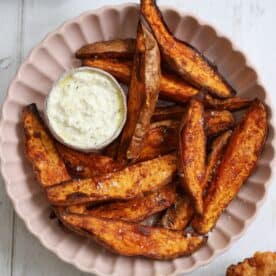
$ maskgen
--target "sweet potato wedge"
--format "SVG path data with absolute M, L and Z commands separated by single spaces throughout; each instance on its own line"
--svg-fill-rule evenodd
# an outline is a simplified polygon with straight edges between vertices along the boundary
M 178 143 L 178 139 L 179 121 L 167 120 L 165 121 L 156 122 L 151 124 L 150 129 L 147 136 L 146 136 L 143 148 L 142 148 L 137 161 L 142 161 L 147 160 L 158 157 L 158 156 L 166 154 L 176 150 Z
M 132 59 L 134 54 L 135 44 L 135 39 L 115 39 L 117 40 L 101 41 L 90 44 L 85 45 L 79 49 L 76 53 L 76 57 L 81 59 L 88 58 L 95 58 L 99 57 L 104 58 L 119 58 Z
M 216 173 L 221 160 L 224 153 L 232 132 L 231 130 L 228 130 L 216 138 L 212 143 L 210 153 L 209 152 L 207 163 L 205 177 L 203 183 L 203 190 L 205 190 L 209 185 L 212 181 Z
M 166 120 L 178 120 L 180 121 L 184 114 L 186 110 L 187 109 L 183 106 L 177 105 L 173 105 L 175 106 L 157 107 L 155 110 L 153 115 L 151 119 L 153 121 L 151 122 Z
M 108 72 L 114 76 L 117 80 L 123 83 L 128 85 L 130 83 L 131 77 L 131 73 L 133 69 L 133 62 L 129 60 L 109 59 L 104 59 L 99 58 L 95 59 L 86 59 L 82 60 L 82 64 L 83 66 L 94 67 L 104 70 Z
M 127 159 L 137 159 L 139 155 L 144 144 L 145 137 L 148 132 L 152 115 L 154 111 L 158 98 L 160 87 L 161 70 L 160 67 L 160 54 L 159 50 L 158 45 L 151 33 L 147 29 L 142 23 L 141 25 L 142 31 L 144 39 L 145 53 L 140 61 L 140 66 L 139 70 L 143 70 L 139 73 L 144 75 L 143 79 L 144 81 L 143 86 L 144 88 L 142 92 L 143 93 L 140 111 L 138 115 L 135 128 L 131 139 L 130 144 L 127 150 Z
M 234 97 L 226 99 L 220 99 L 214 98 L 211 96 L 207 94 L 205 96 L 204 103 L 205 107 L 219 110 L 225 110 L 234 111 L 246 108 L 250 106 L 253 101 L 247 98 Z
M 271 276 L 276 275 L 276 252 L 256 252 L 253 256 L 242 261 L 237 264 L 229 266 L 226 272 L 226 276 Z
M 173 70 L 198 88 L 207 90 L 211 93 L 219 97 L 224 98 L 230 97 L 235 94 L 234 90 L 219 73 L 215 67 L 209 63 L 205 57 L 198 51 L 190 45 L 184 42 L 178 40 L 170 33 L 154 0 L 141 0 L 140 8 L 142 14 L 148 23 L 158 43 L 165 60 Z
M 67 209 L 70 213 L 85 214 L 100 217 L 115 219 L 132 222 L 138 222 L 142 221 L 146 218 L 153 214 L 161 211 L 167 208 L 172 205 L 176 198 L 175 185 L 170 184 L 165 186 L 154 192 L 148 194 L 144 196 L 135 198 L 128 201 L 109 203 L 96 207 L 92 208 L 88 205 L 76 205 L 68 206 Z
M 242 120 L 234 131 L 231 137 L 222 160 L 215 178 L 212 182 L 206 198 L 204 200 L 204 210 L 203 215 L 194 219 L 193 224 L 194 229 L 199 233 L 206 233 L 212 229 L 220 215 L 236 195 L 255 167 L 265 142 L 268 128 L 267 113 L 265 106 L 261 101 L 255 100 Z
M 203 210 L 203 203 L 202 199 L 203 193 L 202 186 L 205 175 L 206 149 L 206 138 L 204 128 L 204 110 L 202 101 L 198 99 L 191 99 L 186 115 L 184 117 L 180 131 L 179 149 L 180 157 L 181 170 L 183 170 L 183 177 L 181 178 L 183 187 L 190 195 L 194 205 L 197 213 L 201 214 Z
M 113 252 L 121 255 L 130 256 L 142 256 L 155 259 L 170 259 L 191 254 L 205 244 L 207 238 L 205 237 L 189 235 L 185 236 L 182 231 L 174 231 L 162 228 L 152 227 L 110 219 L 95 217 L 87 215 L 83 215 L 63 213 L 59 216 L 64 224 L 75 230 L 77 229 L 85 235 L 94 239 L 94 240 Z
M 162 226 L 168 229 L 175 230 L 182 230 L 186 228 L 191 220 L 194 214 L 194 209 L 192 204 L 188 196 L 182 194 L 178 194 L 175 202 L 172 206 L 167 209 L 160 222 L 161 226 Z
M 235 123 L 234 117 L 233 117 L 232 113 L 226 110 L 206 110 L 205 113 L 205 127 L 206 135 L 208 136 L 212 136 L 216 135 L 233 127 Z
M 36 176 L 38 180 L 42 187 L 46 187 L 65 181 L 70 180 L 70 176 L 62 160 L 59 156 L 54 144 L 54 141 L 52 137 L 49 133 L 40 116 L 35 104 L 31 104 L 23 108 L 23 119 L 24 137 L 25 151 L 27 157 L 31 163 Z
M 116 162 L 111 158 L 107 156 L 102 155 L 98 153 L 85 153 L 74 150 L 67 147 L 57 142 L 55 144 L 58 152 L 65 164 L 72 177 L 77 178 L 84 178 L 93 177 L 112 172 L 122 169 L 123 165 Z
M 186 81 L 170 72 L 163 70 L 161 78 L 160 89 L 160 96 L 165 99 L 178 102 L 183 103 L 187 102 L 188 100 L 199 92 L 199 90 L 190 85 Z M 112 59 L 86 59 L 81 62 L 85 66 L 95 67 L 106 71 L 113 75 L 117 80 L 125 84 L 130 84 L 130 79 L 132 67 L 132 62 Z
M 115 200 L 126 200 L 154 191 L 167 184 L 171 181 L 176 171 L 176 158 L 175 154 L 170 154 L 165 156 L 130 166 L 120 171 L 112 173 L 96 178 L 90 178 L 65 182 L 51 187 L 46 191 L 48 199 L 53 205 L 62 206 L 66 206 L 74 204 Z
M 135 52 L 132 70 L 131 74 L 131 78 L 128 92 L 127 111 L 127 119 L 121 135 L 119 145 L 117 151 L 117 160 L 121 162 L 122 161 L 127 160 L 127 151 L 130 145 L 137 123 L 142 106 L 143 102 L 145 98 L 144 92 L 145 88 L 145 41 L 141 23 L 138 24 L 136 41 Z

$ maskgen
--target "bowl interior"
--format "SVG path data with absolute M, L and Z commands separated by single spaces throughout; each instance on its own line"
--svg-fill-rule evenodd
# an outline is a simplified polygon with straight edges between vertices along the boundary
M 73 264 L 83 271 L 105 275 L 113 273 L 117 275 L 164 275 L 188 272 L 203 264 L 210 262 L 215 256 L 224 251 L 238 238 L 243 234 L 249 223 L 254 217 L 265 195 L 271 174 L 271 161 L 274 157 L 274 150 L 271 143 L 275 133 L 271 125 L 270 132 L 262 157 L 254 174 L 250 177 L 237 196 L 220 218 L 214 230 L 210 233 L 208 243 L 201 249 L 191 256 L 176 259 L 172 261 L 154 261 L 141 258 L 130 258 L 111 254 L 100 247 L 93 242 L 75 235 L 60 227 L 55 220 L 49 220 L 50 207 L 45 198 L 43 193 L 35 179 L 30 166 L 24 157 L 23 150 L 21 119 L 21 113 L 23 106 L 35 102 L 42 111 L 44 101 L 54 82 L 67 70 L 79 66 L 78 62 L 74 57 L 74 52 L 80 47 L 85 44 L 101 40 L 135 37 L 139 13 L 137 5 L 126 5 L 107 7 L 94 11 L 88 12 L 68 22 L 47 36 L 45 40 L 34 49 L 24 63 L 20 67 L 17 75 L 11 84 L 8 95 L 2 110 L 0 155 L 2 173 L 5 180 L 7 191 L 19 216 L 24 220 L 29 230 L 49 249 L 55 253 L 62 259 Z M 219 70 L 238 92 L 238 95 L 253 98 L 257 97 L 265 101 L 269 107 L 269 96 L 258 82 L 256 71 L 247 65 L 246 58 L 241 52 L 234 50 L 232 44 L 227 38 L 219 36 L 213 27 L 199 22 L 195 17 L 183 15 L 172 9 L 167 8 L 162 10 L 166 21 L 171 31 L 180 39 L 187 41 L 197 48 L 212 62 L 217 66 Z

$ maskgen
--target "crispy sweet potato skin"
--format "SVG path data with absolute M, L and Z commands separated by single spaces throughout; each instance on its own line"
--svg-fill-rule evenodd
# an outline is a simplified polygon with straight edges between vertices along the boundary
M 140 61 L 140 65 L 145 67 L 140 69 L 144 74 L 144 83 L 143 85 L 144 87 L 140 112 L 138 116 L 136 125 L 133 134 L 129 147 L 127 151 L 127 159 L 138 159 L 139 155 L 144 144 L 145 137 L 148 132 L 152 115 L 154 111 L 158 98 L 160 86 L 161 71 L 160 66 L 160 54 L 159 49 L 157 43 L 152 35 L 142 23 L 141 26 L 144 39 L 145 53 L 143 56 L 143 60 Z
M 205 113 L 205 127 L 206 135 L 208 136 L 212 136 L 216 135 L 233 127 L 235 123 L 234 117 L 231 112 L 230 112 L 226 110 L 206 110 Z
M 36 176 L 39 182 L 43 187 L 47 187 L 70 179 L 70 177 L 62 160 L 59 156 L 55 147 L 53 138 L 50 135 L 40 116 L 35 104 L 27 105 L 23 110 L 23 121 L 25 149 L 26 155 L 31 163 Z
M 164 227 L 168 229 L 175 230 L 182 230 L 186 228 L 191 220 L 194 214 L 194 209 L 192 204 L 188 196 L 182 194 L 178 194 L 175 203 L 171 207 L 167 209 L 164 215 L 161 219 L 160 224 Z
M 179 77 L 170 72 L 163 70 L 161 78 L 160 89 L 160 96 L 163 98 L 182 103 L 186 102 L 200 91 L 196 88 L 195 88 Z M 132 66 L 132 62 L 115 59 L 84 59 L 81 63 L 85 66 L 98 67 L 96 68 L 102 69 L 108 72 L 114 76 L 117 80 L 125 84 L 129 84 L 131 75 Z
M 74 150 L 67 147 L 57 142 L 55 144 L 58 152 L 61 157 L 70 173 L 74 178 L 85 178 L 98 176 L 107 173 L 113 172 L 122 169 L 123 165 L 116 162 L 111 158 L 107 156 L 102 155 L 98 153 L 85 153 Z
M 99 202 L 118 199 L 119 200 L 125 200 L 133 198 L 158 189 L 171 181 L 176 171 L 176 158 L 175 154 L 170 154 L 165 156 L 130 166 L 120 171 L 108 174 L 101 177 L 70 181 L 51 187 L 46 191 L 48 199 L 53 205 L 62 206 L 67 206 L 73 204 L 77 204 L 93 202 Z
M 241 262 L 236 265 L 232 265 L 227 269 L 226 276 L 269 276 L 276 275 L 276 252 L 256 252 L 253 257 L 246 259 L 242 262 Z
M 144 37 L 141 23 L 138 24 L 136 43 L 135 52 L 132 70 L 131 74 L 131 78 L 128 92 L 127 111 L 127 119 L 121 135 L 117 153 L 117 160 L 120 161 L 127 160 L 127 151 L 130 145 L 137 123 L 144 99 L 145 81 L 145 41 Z
M 252 100 L 245 98 L 236 97 L 225 99 L 217 99 L 207 94 L 205 96 L 204 103 L 205 107 L 219 110 L 225 110 L 234 111 L 242 109 L 249 107 L 253 100 Z
M 175 71 L 197 87 L 201 89 L 206 89 L 218 97 L 225 98 L 229 97 L 235 94 L 234 90 L 230 86 L 211 64 L 206 59 L 202 54 L 187 43 L 178 40 L 170 33 L 154 0 L 142 0 L 140 5 L 142 14 L 148 23 L 152 30 L 158 43 L 165 60 L 169 65 Z
M 129 84 L 131 79 L 131 74 L 133 66 L 133 62 L 128 60 L 110 59 L 104 59 L 98 58 L 96 59 L 86 59 L 82 60 L 82 64 L 83 66 L 94 67 L 104 70 L 108 72 L 114 76 L 117 80 L 125 84 Z
M 154 259 L 170 259 L 191 254 L 203 245 L 204 245 L 207 239 L 205 237 L 197 236 L 184 236 L 183 231 L 174 231 L 162 228 L 152 227 L 115 220 L 90 216 L 86 215 L 82 215 L 63 213 L 60 217 L 64 224 L 74 229 L 79 229 L 79 231 L 90 237 L 110 250 L 118 254 L 128 256 L 142 256 Z
M 139 155 L 138 161 L 142 161 L 147 160 L 158 157 L 158 156 L 166 154 L 176 150 L 178 143 L 178 139 L 179 121 L 167 120 L 165 121 L 156 122 L 151 124 L 150 129 L 147 136 L 146 136 L 144 145 Z
M 113 219 L 117 219 L 130 222 L 141 222 L 146 218 L 153 214 L 161 211 L 167 208 L 172 205 L 175 200 L 176 196 L 175 185 L 170 184 L 163 187 L 156 191 L 141 197 L 138 197 L 128 201 L 109 203 L 99 206 L 100 207 L 89 208 L 89 205 L 75 205 L 67 207 L 67 210 L 72 213 L 85 214 L 100 217 L 108 218 Z
M 226 110 L 214 110 L 210 109 L 205 111 L 205 116 L 204 114 L 205 122 L 205 130 L 207 136 L 212 136 L 216 135 L 233 127 L 235 123 L 234 117 L 233 117 L 232 113 Z M 186 107 L 175 105 L 177 106 L 161 107 L 157 107 L 152 117 L 152 121 L 171 120 L 180 120 L 183 116 L 186 110 Z
M 183 106 L 177 105 L 173 105 L 175 106 L 157 107 L 155 110 L 153 115 L 151 119 L 152 121 L 153 122 L 165 120 L 181 120 L 186 110 L 187 109 Z
M 132 59 L 133 57 L 135 46 L 135 39 L 118 39 L 114 40 L 106 41 L 101 41 L 90 44 L 85 45 L 79 49 L 76 53 L 76 57 L 81 59 L 88 58 L 95 58 L 99 57 L 106 58 L 119 58 Z
M 203 210 L 203 203 L 202 198 L 203 194 L 202 185 L 205 175 L 206 149 L 206 138 L 204 128 L 204 109 L 202 101 L 198 99 L 192 99 L 188 108 L 187 113 L 184 117 L 183 124 L 180 130 L 180 139 L 179 143 L 180 159 L 182 167 L 183 173 L 182 184 L 184 188 L 190 195 L 195 207 L 197 213 L 201 214 Z
M 193 226 L 198 233 L 206 233 L 211 230 L 222 212 L 236 195 L 245 181 L 246 181 L 254 169 L 261 152 L 266 139 L 268 127 L 266 107 L 259 100 L 255 100 L 246 114 L 233 133 L 231 137 L 223 158 L 219 167 L 218 171 L 204 200 L 204 210 L 203 215 L 196 218 L 193 222 Z

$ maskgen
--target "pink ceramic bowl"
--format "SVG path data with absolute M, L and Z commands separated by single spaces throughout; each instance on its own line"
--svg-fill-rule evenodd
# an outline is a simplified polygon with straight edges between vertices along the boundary
M 273 146 L 273 129 L 270 125 L 270 136 L 266 144 L 265 149 L 256 171 L 243 187 L 236 198 L 229 206 L 219 220 L 214 230 L 210 233 L 208 243 L 201 249 L 191 256 L 179 258 L 172 261 L 156 261 L 139 258 L 132 258 L 115 255 L 107 252 L 92 242 L 68 232 L 57 225 L 55 221 L 49 219 L 50 207 L 41 189 L 35 179 L 30 166 L 23 154 L 23 148 L 21 118 L 22 107 L 33 102 L 37 103 L 38 107 L 42 109 L 45 97 L 49 92 L 54 82 L 67 70 L 78 65 L 74 57 L 74 52 L 82 45 L 100 40 L 135 37 L 139 8 L 136 4 L 125 4 L 125 5 L 105 7 L 95 11 L 89 11 L 66 23 L 55 31 L 51 33 L 34 49 L 26 60 L 21 66 L 15 78 L 12 82 L 2 110 L 2 118 L 0 126 L 1 139 L 0 144 L 1 170 L 5 181 L 7 192 L 17 213 L 25 222 L 29 230 L 41 241 L 44 246 L 53 252 L 63 260 L 74 265 L 82 271 L 104 275 L 141 275 L 145 276 L 156 275 L 174 275 L 191 271 L 210 262 L 217 256 L 228 249 L 245 231 L 249 224 L 254 218 L 265 196 L 268 186 L 272 179 L 272 167 L 274 155 Z M 204 53 L 218 68 L 234 87 L 240 96 L 257 97 L 270 104 L 270 96 L 258 82 L 256 71 L 248 66 L 245 55 L 233 49 L 232 43 L 228 39 L 217 34 L 213 27 L 201 23 L 194 17 L 182 14 L 171 8 L 162 9 L 166 22 L 173 33 L 179 38 L 187 41 Z

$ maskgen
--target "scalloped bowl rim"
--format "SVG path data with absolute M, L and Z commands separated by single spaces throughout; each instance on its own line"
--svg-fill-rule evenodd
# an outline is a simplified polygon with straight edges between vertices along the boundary
M 131 3 L 122 3 L 124 4 L 112 5 L 105 5 L 100 8 L 86 11 L 75 17 L 62 23 L 59 27 L 45 35 L 41 42 L 31 49 L 30 52 L 18 68 L 15 76 L 10 83 L 7 94 L 1 107 L 0 133 L 1 133 L 5 119 L 4 118 L 3 109 L 9 97 L 12 84 L 18 81 L 21 70 L 27 63 L 31 61 L 34 54 L 39 48 L 44 47 L 44 43 L 54 34 L 59 34 L 68 25 L 77 21 L 81 21 L 83 17 L 92 14 L 98 14 L 110 9 L 121 10 L 125 8 L 134 7 L 138 8 L 139 4 Z M 231 236 L 226 246 L 220 249 L 215 249 L 210 257 L 206 260 L 196 260 L 190 268 L 183 270 L 176 268 L 174 272 L 168 275 L 177 275 L 181 273 L 188 273 L 204 265 L 211 263 L 217 256 L 222 254 L 228 250 L 233 245 L 235 241 L 242 237 L 248 227 L 255 218 L 267 196 L 269 186 L 272 181 L 276 177 L 276 173 L 271 169 L 271 173 L 269 177 L 264 184 L 264 196 L 255 203 L 256 208 L 254 214 L 248 219 L 242 222 L 244 225 L 242 229 L 238 234 Z M 88 269 L 77 262 L 66 257 L 59 251 L 47 244 L 47 242 L 37 233 L 33 230 L 28 221 L 21 212 L 16 203 L 16 200 L 9 189 L 8 183 L 10 182 L 3 169 L 2 151 L 2 147 L 0 147 L 0 171 L 5 184 L 6 191 L 18 216 L 23 220 L 28 230 L 40 241 L 42 245 L 65 262 L 73 265 L 83 272 L 94 273 L 97 275 L 103 276 L 107 275 L 97 270 L 97 268 Z M 190 12 L 187 13 L 175 10 L 177 9 L 170 5 L 162 5 L 160 8 L 162 12 L 170 10 L 178 14 L 180 18 L 187 16 L 191 17 L 197 21 L 200 26 L 207 26 L 212 28 L 218 38 L 224 38 L 231 46 L 231 50 L 240 53 L 245 59 L 245 66 L 253 69 L 257 75 L 256 84 L 258 84 L 266 90 L 256 68 L 249 60 L 248 56 L 241 51 L 229 38 L 221 34 L 218 27 L 206 22 Z M 265 94 L 271 104 L 270 107 L 270 124 L 274 127 L 276 123 L 275 113 L 273 111 L 273 102 L 269 100 L 271 97 L 269 93 Z M 275 153 L 269 165 L 270 169 L 276 164 L 276 158 Z M 271 145 L 275 151 L 276 145 L 276 138 L 274 134 L 271 143 Z M 2 144 L 2 139 L 0 136 L 0 144 Z M 112 273 L 108 275 L 114 275 L 114 273 Z

